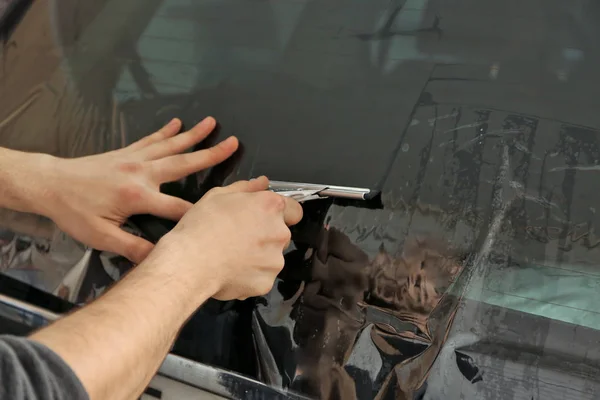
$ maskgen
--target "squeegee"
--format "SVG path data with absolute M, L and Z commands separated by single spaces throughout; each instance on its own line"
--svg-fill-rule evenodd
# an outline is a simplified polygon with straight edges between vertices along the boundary
M 300 202 L 331 197 L 359 200 L 368 200 L 373 198 L 378 193 L 369 189 L 352 187 L 307 183 L 303 183 L 279 181 L 271 181 L 269 189 L 281 195 L 293 198 Z

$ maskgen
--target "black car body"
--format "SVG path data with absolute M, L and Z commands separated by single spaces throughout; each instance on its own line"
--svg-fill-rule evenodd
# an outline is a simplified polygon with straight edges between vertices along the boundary
M 187 323 L 174 347 L 174 353 L 197 362 L 240 373 L 275 388 L 319 399 L 592 399 L 600 397 L 599 366 L 600 241 L 595 232 L 599 199 L 597 179 L 600 163 L 600 3 L 594 0 L 501 1 L 493 0 L 294 0 L 283 2 L 260 0 L 136 0 L 120 1 L 41 0 L 18 9 L 4 31 L 0 108 L 0 146 L 73 157 L 114 149 L 139 139 L 176 115 L 189 126 L 208 115 L 215 116 L 221 125 L 205 146 L 231 133 L 239 136 L 244 149 L 230 161 L 207 172 L 167 186 L 163 189 L 195 202 L 211 187 L 267 173 L 273 179 L 366 187 L 381 193 L 375 201 L 315 200 L 305 204 L 305 219 L 293 231 L 294 247 L 286 253 L 286 265 L 269 296 L 240 302 L 207 304 Z M 84 302 L 93 289 L 113 283 L 96 251 L 89 258 L 76 303 Z M 69 305 L 3 277 L 0 290 L 61 313 Z M 148 216 L 135 216 L 130 227 L 156 241 L 172 227 Z M 43 220 L 30 224 L 9 216 L 9 229 L 35 236 L 46 230 Z M 245 397 L 239 376 L 226 384 L 232 397 Z

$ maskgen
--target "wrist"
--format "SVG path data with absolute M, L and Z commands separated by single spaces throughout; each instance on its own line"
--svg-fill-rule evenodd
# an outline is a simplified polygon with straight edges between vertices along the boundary
M 19 152 L 3 148 L 0 157 L 0 181 L 2 193 L 0 197 L 0 206 L 18 211 L 37 214 L 49 217 L 48 213 L 50 205 L 54 202 L 56 183 L 54 177 L 54 173 L 58 159 L 48 154 Z
M 160 239 L 148 257 L 138 266 L 150 271 L 163 281 L 172 286 L 172 290 L 178 291 L 178 295 L 186 299 L 194 310 L 216 294 L 221 289 L 214 271 L 215 263 L 207 253 L 197 251 L 199 243 L 190 243 L 190 237 L 180 237 L 173 231 Z
M 60 188 L 61 182 L 64 182 L 64 177 L 60 177 L 58 171 L 58 165 L 62 159 L 46 154 L 34 154 L 30 162 L 32 180 L 33 186 L 31 190 L 31 195 L 28 199 L 28 206 L 33 213 L 53 219 L 53 211 L 59 202 Z

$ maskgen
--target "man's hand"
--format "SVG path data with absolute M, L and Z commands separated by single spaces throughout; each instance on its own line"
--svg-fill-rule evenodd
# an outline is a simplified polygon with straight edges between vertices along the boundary
M 209 117 L 185 133 L 177 134 L 181 128 L 181 123 L 177 118 L 155 133 L 119 150 L 86 157 L 71 159 L 53 159 L 47 163 L 48 169 L 45 184 L 44 199 L 39 199 L 40 209 L 36 211 L 54 220 L 58 227 L 75 238 L 96 249 L 118 253 L 137 263 L 141 262 L 154 247 L 150 242 L 123 231 L 120 227 L 129 216 L 136 214 L 150 214 L 177 221 L 191 208 L 192 204 L 181 199 L 160 193 L 159 187 L 163 183 L 175 181 L 201 170 L 214 166 L 231 156 L 238 149 L 238 140 L 232 137 L 209 149 L 190 153 L 181 154 L 207 137 L 215 127 L 215 120 Z
M 211 295 L 220 300 L 241 299 L 265 294 L 272 288 L 275 278 L 284 265 L 283 251 L 289 244 L 291 236 L 288 226 L 298 223 L 302 217 L 302 207 L 296 201 L 266 190 L 269 182 L 263 177 L 255 180 L 237 182 L 229 186 L 211 190 L 184 216 L 176 227 L 161 240 L 150 257 L 152 265 L 164 265 L 191 286 L 191 292 L 204 293 L 206 288 L 211 288 Z

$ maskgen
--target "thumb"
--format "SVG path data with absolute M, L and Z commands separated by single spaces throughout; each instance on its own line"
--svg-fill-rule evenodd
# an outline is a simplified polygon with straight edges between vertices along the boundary
M 267 190 L 269 187 L 269 181 L 267 177 L 261 175 L 261 177 L 248 181 L 239 181 L 232 184 L 228 186 L 222 188 L 220 192 L 223 193 L 246 192 L 255 192 Z
M 94 247 L 100 250 L 112 252 L 123 256 L 127 258 L 131 261 L 137 264 L 141 263 L 152 250 L 154 245 L 148 241 L 142 238 L 125 231 L 119 227 L 106 222 L 106 226 L 102 230 L 103 238 L 102 243 Z

